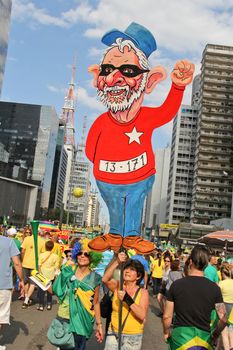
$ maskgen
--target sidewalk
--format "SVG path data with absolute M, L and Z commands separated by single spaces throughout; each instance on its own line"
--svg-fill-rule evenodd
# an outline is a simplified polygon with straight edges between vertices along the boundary
M 17 349 L 22 350 L 55 350 L 56 348 L 48 343 L 46 333 L 47 335 L 47 330 L 53 318 L 55 318 L 57 310 L 57 304 L 54 304 L 52 310 L 37 311 L 35 304 L 26 309 L 21 309 L 22 301 L 19 301 L 14 297 L 11 308 L 11 326 L 5 326 L 0 335 L 0 345 L 7 345 L 7 350 L 13 350 Z M 148 315 L 144 333 L 142 350 L 151 350 L 149 349 L 163 350 L 167 349 L 167 347 L 163 340 L 161 318 L 157 317 L 159 310 L 156 301 L 150 296 L 150 303 Z M 103 344 L 98 344 L 93 336 L 87 343 L 87 350 L 103 350 Z M 55 296 L 54 301 L 56 302 Z

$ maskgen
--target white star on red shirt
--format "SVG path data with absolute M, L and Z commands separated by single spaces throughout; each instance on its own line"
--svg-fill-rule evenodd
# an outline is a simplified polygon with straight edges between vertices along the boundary
M 137 128 L 135 126 L 132 131 L 128 133 L 125 133 L 125 135 L 129 137 L 129 144 L 130 144 L 135 141 L 136 143 L 141 144 L 140 139 L 140 138 L 143 134 L 143 132 L 139 132 L 135 129 Z

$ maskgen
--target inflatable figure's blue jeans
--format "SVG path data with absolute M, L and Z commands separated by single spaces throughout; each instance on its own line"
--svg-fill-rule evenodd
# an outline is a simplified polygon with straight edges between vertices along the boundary
M 141 223 L 143 206 L 145 198 L 148 193 L 152 188 L 155 179 L 155 175 L 153 175 L 148 178 L 142 181 L 137 182 L 132 184 L 112 184 L 96 180 L 96 182 L 102 197 L 108 207 L 110 219 L 110 228 L 109 233 L 113 234 L 117 234 L 123 236 L 123 237 L 141 235 Z

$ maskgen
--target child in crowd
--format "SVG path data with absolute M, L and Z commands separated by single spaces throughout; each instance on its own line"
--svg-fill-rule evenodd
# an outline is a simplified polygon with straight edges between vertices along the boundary
M 51 281 L 55 280 L 55 275 L 57 270 L 59 267 L 59 260 L 58 255 L 52 252 L 52 251 L 54 247 L 54 242 L 50 240 L 45 243 L 45 247 L 46 251 L 45 252 L 40 254 L 39 257 L 39 272 L 41 272 L 45 277 Z M 42 311 L 44 310 L 44 301 L 45 291 L 40 288 L 39 287 L 38 292 L 39 304 L 37 310 Z M 52 306 L 52 294 L 48 292 L 47 293 L 47 310 L 51 310 Z

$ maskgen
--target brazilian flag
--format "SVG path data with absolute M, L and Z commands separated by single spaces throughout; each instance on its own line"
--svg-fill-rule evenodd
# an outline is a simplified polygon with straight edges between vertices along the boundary
M 211 333 L 214 332 L 215 328 L 216 329 L 219 319 L 218 315 L 217 314 L 216 310 L 212 310 L 211 315 L 211 320 L 210 325 Z
M 233 306 L 230 313 L 230 314 L 228 318 L 228 326 L 231 326 L 229 327 L 233 328 Z
M 207 332 L 199 329 L 195 327 L 177 327 L 173 329 L 171 337 L 168 340 L 169 350 L 212 350 L 213 348 L 211 344 L 211 336 L 210 332 Z

